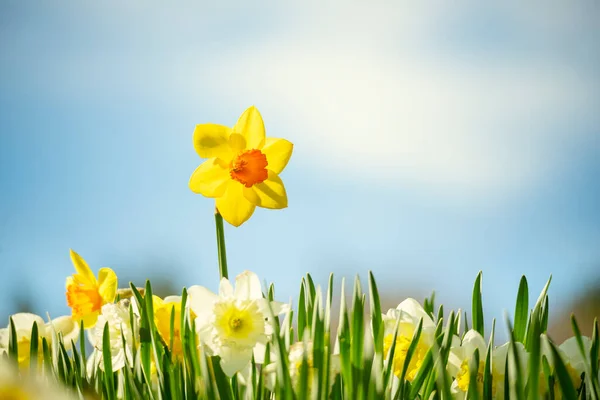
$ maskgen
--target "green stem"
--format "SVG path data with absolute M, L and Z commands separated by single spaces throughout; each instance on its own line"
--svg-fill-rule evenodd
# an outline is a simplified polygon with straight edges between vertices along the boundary
M 220 278 L 228 278 L 228 274 L 226 254 L 226 249 L 225 240 L 223 219 L 221 215 L 217 209 L 215 211 L 215 219 L 217 239 L 219 266 Z

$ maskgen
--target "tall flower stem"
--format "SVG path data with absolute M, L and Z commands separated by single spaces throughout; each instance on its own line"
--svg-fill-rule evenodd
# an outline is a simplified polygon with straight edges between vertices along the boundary
M 215 210 L 215 220 L 216 228 L 217 244 L 218 252 L 219 266 L 220 278 L 228 278 L 227 260 L 226 253 L 226 249 L 225 240 L 223 219 L 217 208 Z

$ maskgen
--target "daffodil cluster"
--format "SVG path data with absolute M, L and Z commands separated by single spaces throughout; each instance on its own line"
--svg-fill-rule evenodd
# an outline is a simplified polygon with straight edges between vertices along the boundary
M 547 397 L 570 398 L 574 395 L 595 400 L 598 387 L 599 345 L 597 321 L 593 337 L 580 336 L 577 324 L 573 321 L 576 335 L 557 346 L 546 336 L 547 293 L 543 292 L 533 309 L 526 309 L 524 322 L 515 318 L 506 343 L 498 344 L 493 330 L 486 340 L 481 311 L 474 308 L 470 329 L 468 315 L 460 310 L 444 315 L 442 308 L 435 314 L 432 297 L 422 304 L 411 297 L 383 313 L 374 277 L 369 275 L 369 304 L 357 279 L 351 301 L 347 300 L 342 287 L 339 317 L 332 316 L 333 280 L 329 282 L 326 292 L 307 275 L 302 281 L 297 305 L 275 301 L 273 285 L 265 290 L 254 272 L 244 271 L 232 282 L 222 277 L 217 294 L 204 286 L 192 285 L 179 294 L 162 298 L 152 294 L 151 285 L 118 289 L 115 271 L 103 267 L 97 277 L 82 257 L 71 251 L 75 274 L 67 278 L 66 302 L 72 308 L 72 315 L 45 320 L 37 315 L 22 313 L 12 315 L 8 326 L 0 330 L 0 358 L 12 372 L 5 374 L 0 393 L 26 393 L 30 385 L 51 385 L 48 393 L 61 387 L 68 396 L 80 397 L 91 390 L 106 398 L 131 398 L 146 397 L 179 398 L 185 393 L 202 398 L 219 398 L 232 391 L 244 399 L 287 398 L 289 393 L 298 398 L 352 398 L 360 392 L 362 398 L 430 398 L 438 393 L 458 399 L 475 398 L 490 399 Z M 529 300 L 520 294 L 517 309 L 522 309 Z M 475 305 L 480 304 L 479 292 L 474 290 Z

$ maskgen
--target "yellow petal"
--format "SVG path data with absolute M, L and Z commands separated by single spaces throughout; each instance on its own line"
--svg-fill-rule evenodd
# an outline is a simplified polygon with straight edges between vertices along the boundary
M 268 170 L 268 178 L 264 182 L 254 185 L 250 188 L 244 188 L 244 195 L 248 201 L 257 206 L 265 208 L 276 209 L 287 208 L 288 202 L 286 191 L 283 182 L 275 172 Z
M 233 129 L 233 132 L 241 134 L 246 138 L 246 149 L 261 149 L 265 141 L 265 130 L 262 117 L 256 107 L 252 106 L 245 111 L 240 117 Z
M 293 148 L 293 144 L 285 139 L 273 138 L 267 138 L 261 152 L 266 155 L 269 169 L 278 174 L 285 168 L 292 154 Z
M 211 158 L 203 163 L 195 170 L 190 178 L 189 186 L 192 191 L 211 198 L 222 196 L 225 191 L 227 184 L 231 179 L 228 169 L 223 168 L 222 162 L 216 158 Z
M 81 256 L 71 249 L 70 254 L 71 259 L 76 271 L 77 275 L 79 275 L 77 280 L 82 283 L 88 285 L 96 285 L 96 279 L 93 273 L 86 262 Z
M 219 212 L 227 222 L 234 226 L 239 226 L 250 218 L 254 211 L 255 205 L 249 202 L 244 196 L 243 192 L 244 186 L 238 182 L 234 181 L 230 181 L 224 194 L 224 195 L 216 199 L 216 206 Z
M 95 311 L 90 313 L 83 316 L 81 320 L 83 321 L 84 329 L 87 329 L 93 327 L 96 323 L 97 322 L 100 311 Z
M 205 158 L 220 157 L 224 159 L 230 159 L 229 136 L 231 133 L 231 128 L 220 125 L 208 123 L 196 125 L 193 137 L 194 146 L 199 156 Z
M 118 284 L 117 277 L 115 273 L 112 269 L 108 268 L 102 268 L 99 270 L 98 283 L 98 292 L 102 298 L 104 303 L 112 303 L 116 297 L 116 293 Z

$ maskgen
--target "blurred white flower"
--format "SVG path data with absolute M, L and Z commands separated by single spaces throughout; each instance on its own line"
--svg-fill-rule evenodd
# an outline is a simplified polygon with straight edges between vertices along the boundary
M 53 332 L 62 336 L 64 345 L 68 351 L 71 347 L 71 342 L 77 342 L 79 335 L 79 324 L 69 316 L 62 316 L 54 319 L 47 323 L 44 322 L 43 318 L 37 315 L 29 313 L 18 313 L 11 316 L 14 322 L 17 339 L 19 365 L 25 367 L 29 365 L 30 355 L 30 350 L 33 325 L 37 324 L 39 337 L 38 354 L 41 360 L 42 352 L 42 337 L 48 341 L 49 346 L 53 346 Z M 10 332 L 10 323 L 7 328 L 0 328 L 0 356 L 4 353 L 8 352 Z
M 222 278 L 218 295 L 201 286 L 193 286 L 188 289 L 190 309 L 197 315 L 195 320 L 197 333 L 202 344 L 206 346 L 208 354 L 219 356 L 221 360 L 221 366 L 226 375 L 231 376 L 245 368 L 250 361 L 254 352 L 256 361 L 261 363 L 264 353 L 264 346 L 273 332 L 269 307 L 275 316 L 287 311 L 287 305 L 277 302 L 270 302 L 263 297 L 260 282 L 257 275 L 248 270 L 237 276 L 234 289 L 228 279 Z

